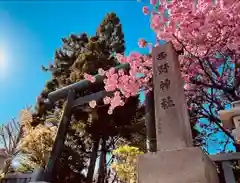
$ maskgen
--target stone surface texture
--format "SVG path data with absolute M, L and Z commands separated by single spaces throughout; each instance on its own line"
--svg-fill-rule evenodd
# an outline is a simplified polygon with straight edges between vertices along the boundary
M 138 183 L 218 183 L 218 178 L 216 168 L 215 166 L 206 154 L 199 148 L 193 147 L 180 150 L 175 150 L 165 151 L 154 153 L 141 155 L 138 159 Z
M 155 115 L 157 134 L 157 146 L 158 150 L 167 150 L 180 149 L 192 146 L 192 137 L 188 114 L 188 110 L 186 104 L 186 100 L 184 95 L 183 82 L 181 76 L 179 62 L 175 50 L 170 42 L 165 45 L 161 45 L 153 48 L 153 71 L 154 93 L 155 111 Z M 171 99 L 174 106 L 166 106 L 166 104 L 170 104 L 168 99 Z
M 192 147 L 192 137 L 191 130 L 185 96 L 184 97 L 183 81 L 181 77 L 179 62 L 175 50 L 170 42 L 153 48 L 153 73 L 154 95 L 155 114 L 157 141 L 157 153 L 150 153 L 139 156 L 138 163 L 138 183 L 218 183 L 218 177 L 216 168 L 213 163 L 205 153 L 199 148 Z

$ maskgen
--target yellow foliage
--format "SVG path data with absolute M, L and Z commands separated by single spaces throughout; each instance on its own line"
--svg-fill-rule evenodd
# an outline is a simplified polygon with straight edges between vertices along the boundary
M 5 176 L 5 175 L 2 171 L 1 169 L 0 172 L 0 182 L 2 178 L 3 179 Z
M 26 157 L 21 157 L 20 160 L 20 164 L 22 165 L 16 168 L 16 172 L 26 173 L 27 172 L 31 172 L 35 170 L 35 168 L 38 168 L 39 166 L 39 165 L 35 163 L 36 162 L 30 160 Z
M 112 163 L 111 167 L 115 170 L 119 178 L 123 181 L 130 183 L 135 183 L 137 178 L 136 176 L 137 156 L 141 154 L 144 154 L 144 152 L 140 151 L 139 148 L 126 145 L 125 146 L 121 146 L 117 149 L 113 151 L 113 156 L 114 154 L 117 158 L 117 161 L 113 163 Z
M 20 112 L 20 124 L 23 128 L 23 131 L 26 132 L 27 132 L 32 129 L 31 124 L 31 123 L 33 120 L 31 111 L 27 109 L 23 110 Z
M 47 154 L 51 151 L 53 143 L 54 143 L 57 130 L 57 127 L 53 126 L 47 126 L 40 124 L 33 128 L 31 125 L 33 119 L 32 117 L 32 113 L 28 110 L 24 110 L 21 112 L 20 121 L 21 119 L 21 124 L 24 130 L 24 134 L 23 137 L 20 142 L 19 146 L 21 151 L 29 157 L 29 159 L 35 160 L 34 161 L 34 163 L 26 163 L 29 164 L 36 164 L 40 166 L 44 167 L 46 163 L 46 154 Z

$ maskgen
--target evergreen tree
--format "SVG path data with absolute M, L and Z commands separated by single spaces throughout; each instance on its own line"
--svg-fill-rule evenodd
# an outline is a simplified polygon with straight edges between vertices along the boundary
M 124 43 L 125 43 L 124 39 L 124 35 L 122 31 L 122 26 L 121 26 L 119 18 L 117 17 L 115 13 L 109 13 L 111 14 L 107 14 L 102 22 L 99 27 L 96 34 L 100 39 L 106 41 L 106 45 L 108 46 L 108 50 L 109 50 L 113 53 L 123 53 L 125 49 Z
M 83 170 L 87 169 L 87 182 L 92 182 L 96 161 L 100 147 L 101 161 L 98 179 L 99 183 L 106 181 L 106 152 L 110 151 L 114 148 L 114 144 L 112 144 L 111 137 L 120 137 L 128 140 L 135 139 L 134 135 L 144 129 L 144 123 L 137 118 L 138 107 L 139 101 L 138 96 L 129 98 L 125 105 L 114 110 L 113 116 L 107 114 L 108 106 L 102 106 L 92 110 L 87 104 L 73 111 L 73 116 L 65 143 L 66 147 L 60 158 L 59 164 L 54 182 L 70 182 L 79 181 L 80 179 L 85 180 Z M 84 72 L 92 75 L 96 74 L 99 68 L 106 70 L 119 64 L 114 56 L 115 53 L 123 53 L 125 48 L 124 43 L 124 37 L 119 19 L 114 12 L 106 15 L 95 36 L 90 37 L 85 33 L 78 35 L 71 35 L 67 38 L 62 38 L 63 46 L 55 52 L 54 63 L 46 67 L 42 70 L 51 72 L 52 76 L 51 80 L 47 82 L 45 87 L 38 99 L 32 125 L 44 124 L 49 123 L 57 125 L 58 118 L 56 116 L 56 111 L 62 111 L 65 100 L 60 100 L 50 109 L 43 103 L 49 93 L 55 90 L 84 79 Z M 84 96 L 104 89 L 104 84 L 98 84 L 81 92 L 77 92 L 77 97 Z M 66 159 L 66 157 L 72 157 L 73 159 Z M 90 166 L 86 166 L 90 160 Z M 73 172 L 78 172 L 75 176 Z M 64 174 L 67 178 L 63 179 Z M 72 161 L 77 159 L 80 161 Z

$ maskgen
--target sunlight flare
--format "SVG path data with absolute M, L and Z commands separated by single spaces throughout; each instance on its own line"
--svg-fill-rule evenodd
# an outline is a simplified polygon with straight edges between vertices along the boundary
M 6 49 L 2 49 L 5 47 L 0 46 L 0 78 L 2 78 L 6 76 L 7 68 L 5 67 L 7 67 L 6 63 L 7 63 L 6 53 Z
M 0 70 L 1 72 L 4 67 L 4 65 L 5 59 L 3 50 L 0 50 Z

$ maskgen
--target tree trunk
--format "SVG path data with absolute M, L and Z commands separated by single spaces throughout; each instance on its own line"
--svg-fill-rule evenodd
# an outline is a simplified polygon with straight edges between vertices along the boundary
M 98 179 L 97 183 L 104 183 L 106 172 L 106 140 L 104 137 L 102 140 L 101 148 L 101 152 L 99 164 L 99 172 Z
M 93 178 L 95 167 L 97 156 L 99 144 L 99 138 L 97 138 L 97 139 L 93 141 L 93 146 L 90 158 L 90 161 L 87 174 L 87 183 L 92 183 L 93 179 Z

